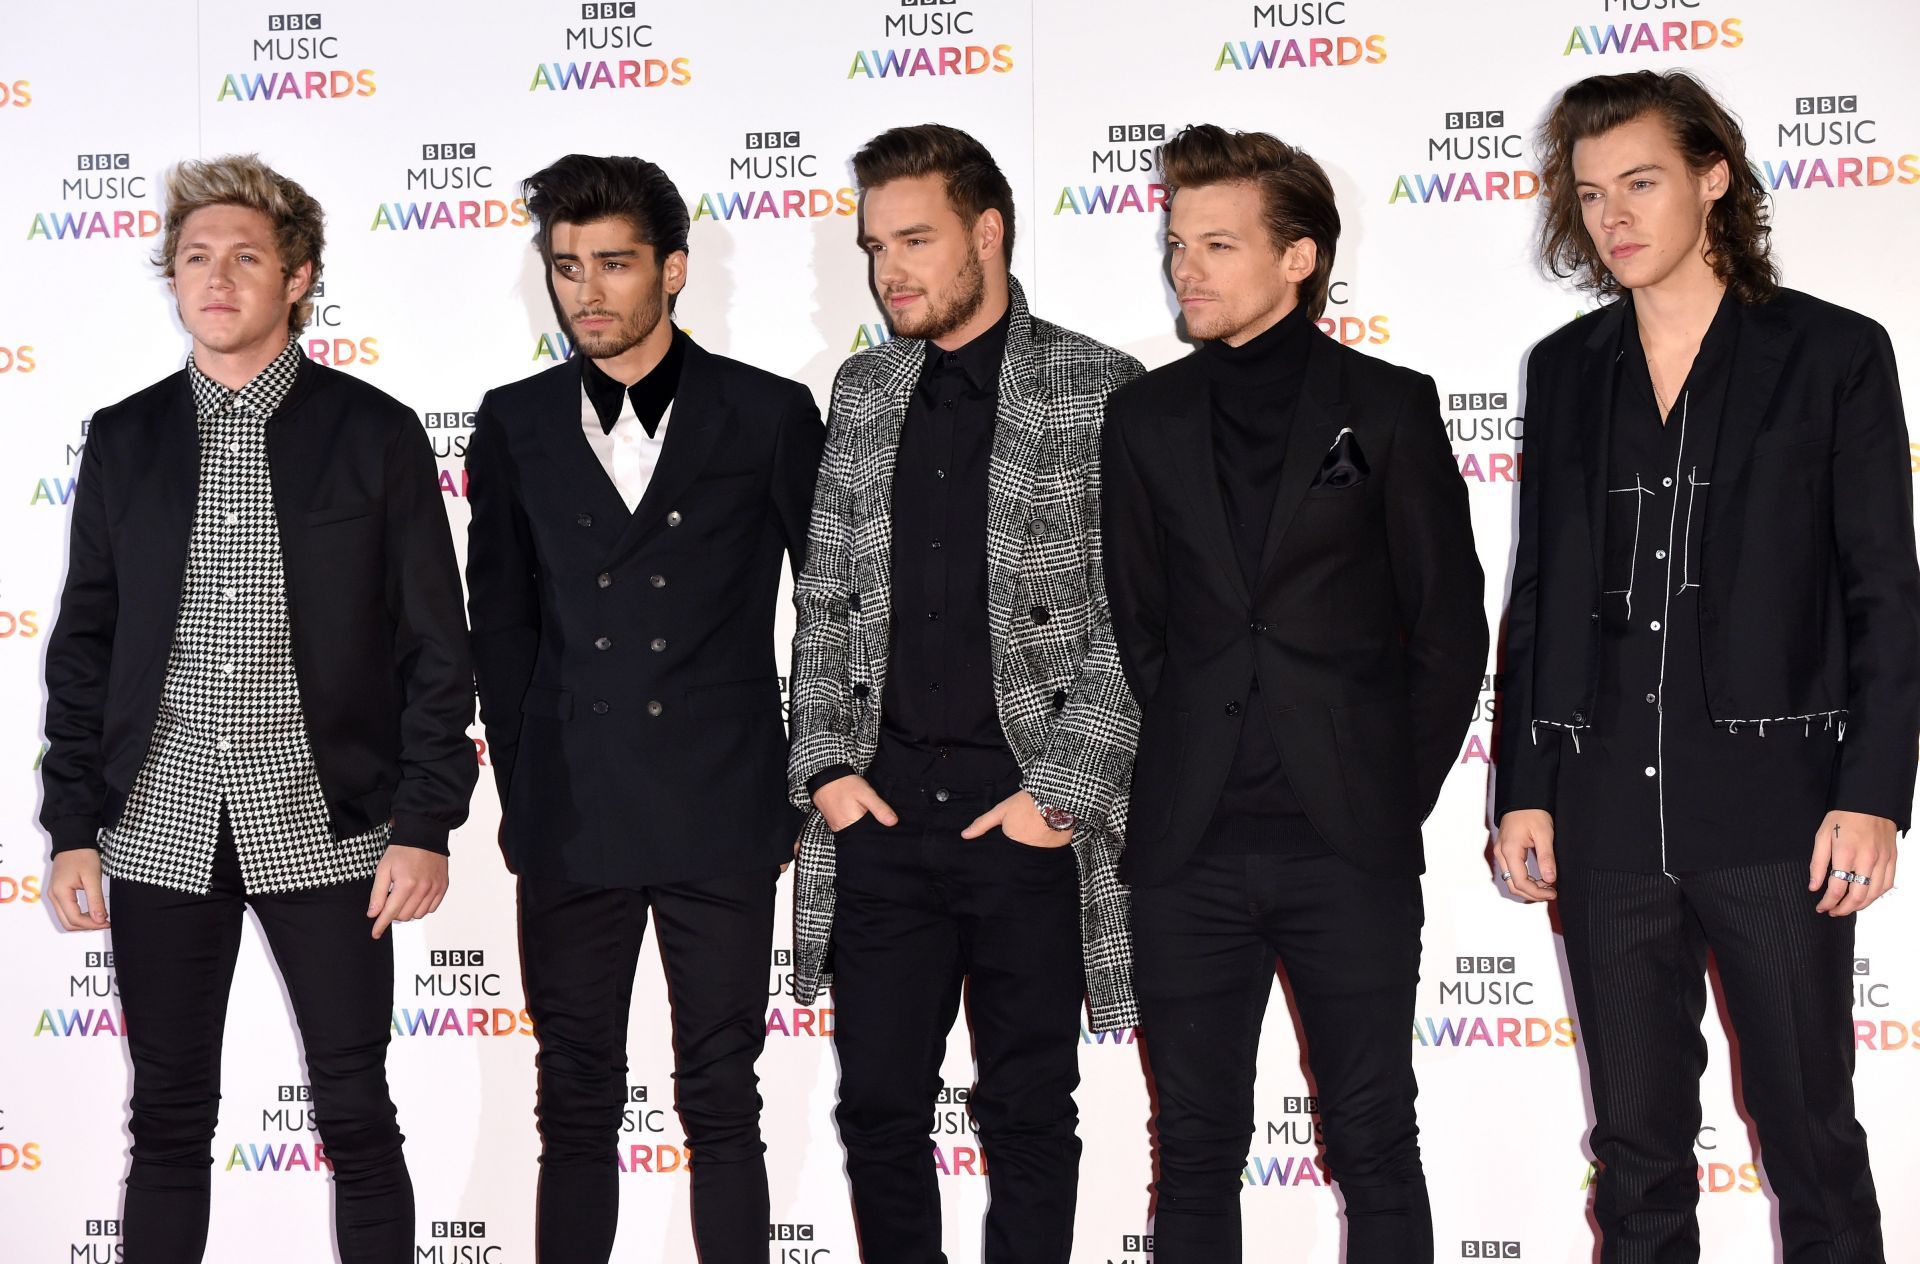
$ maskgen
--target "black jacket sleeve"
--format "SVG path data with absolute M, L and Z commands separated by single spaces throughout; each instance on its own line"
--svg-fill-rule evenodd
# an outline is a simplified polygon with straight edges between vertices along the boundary
M 785 408 L 776 439 L 772 491 L 775 510 L 788 554 L 793 575 L 798 576 L 804 567 L 812 504 L 825 440 L 825 429 L 810 391 L 803 386 L 796 386 Z
M 1164 543 L 1121 418 L 1115 401 L 1110 398 L 1102 444 L 1102 477 L 1103 491 L 1101 521 L 1105 582 L 1119 658 L 1126 678 L 1139 704 L 1145 708 L 1157 690 L 1166 655 L 1167 583 Z
M 45 733 L 49 746 L 41 763 L 43 798 L 40 820 L 51 836 L 53 853 L 98 845 L 106 798 L 102 739 L 119 601 L 116 567 L 108 529 L 107 490 L 111 467 L 103 428 L 97 418 L 79 470 L 70 521 L 68 570 L 56 621 L 49 638 L 45 667 L 46 694 Z
M 1562 730 L 1553 728 L 1537 733 L 1533 729 L 1534 654 L 1539 620 L 1538 595 L 1542 482 L 1548 469 L 1546 447 L 1550 439 L 1542 420 L 1547 402 L 1537 364 L 1530 362 L 1527 377 L 1526 407 L 1537 416 L 1528 424 L 1519 490 L 1519 511 L 1514 562 L 1506 618 L 1498 719 L 1494 808 L 1495 825 L 1510 810 L 1554 810 Z
M 467 560 L 468 603 L 472 629 L 472 653 L 480 705 L 500 803 L 507 801 L 521 728 L 521 704 L 532 678 L 538 650 L 540 623 L 537 561 L 528 520 L 521 501 L 502 423 L 494 412 L 490 396 L 481 402 L 466 458 L 470 519 Z

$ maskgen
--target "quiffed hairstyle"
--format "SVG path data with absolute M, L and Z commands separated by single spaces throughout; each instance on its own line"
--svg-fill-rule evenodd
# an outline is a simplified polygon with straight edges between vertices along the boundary
M 1299 287 L 1299 300 L 1315 319 L 1326 309 L 1337 242 L 1341 227 L 1332 185 L 1323 168 L 1307 153 L 1263 132 L 1232 132 L 1213 124 L 1189 125 L 1162 147 L 1159 161 L 1165 181 L 1174 190 L 1238 182 L 1254 184 L 1261 196 L 1266 226 L 1276 251 L 1284 251 L 1303 238 L 1316 243 L 1316 266 Z
M 931 123 L 891 128 L 868 141 L 852 158 L 856 182 L 863 192 L 896 180 L 938 174 L 944 177 L 946 197 L 969 229 L 986 209 L 998 211 L 1003 223 L 1003 258 L 1010 266 L 1015 235 L 1015 214 L 1011 186 L 988 150 L 969 133 L 945 125 Z
M 1619 294 L 1621 287 L 1591 239 L 1583 221 L 1573 165 L 1575 144 L 1647 115 L 1658 115 L 1666 124 L 1689 167 L 1696 175 L 1725 158 L 1729 177 L 1728 189 L 1709 209 L 1706 227 L 1708 263 L 1738 301 L 1748 304 L 1765 301 L 1779 289 L 1778 269 L 1771 256 L 1769 195 L 1749 161 L 1744 137 L 1737 121 L 1699 81 L 1684 71 L 1645 71 L 1590 77 L 1567 88 L 1554 106 L 1540 134 L 1545 214 L 1540 236 L 1540 253 L 1547 268 L 1556 276 L 1573 279 L 1580 288 L 1606 295 Z
M 154 262 L 168 279 L 176 276 L 176 256 L 183 224 L 194 211 L 217 205 L 239 205 L 262 213 L 274 226 L 274 246 L 287 277 L 309 262 L 312 268 L 308 289 L 291 305 L 288 318 L 290 332 L 298 332 L 311 320 L 312 304 L 306 299 L 321 278 L 324 240 L 324 214 L 318 203 L 297 183 L 273 171 L 255 155 L 228 155 L 217 159 L 184 161 L 167 172 L 164 234 Z
M 636 157 L 569 154 L 521 182 L 529 212 L 536 222 L 536 244 L 543 257 L 551 262 L 551 234 L 555 223 L 583 224 L 610 218 L 626 218 L 642 242 L 653 245 L 656 263 L 663 263 L 670 254 L 688 251 L 689 212 L 675 185 L 659 165 Z

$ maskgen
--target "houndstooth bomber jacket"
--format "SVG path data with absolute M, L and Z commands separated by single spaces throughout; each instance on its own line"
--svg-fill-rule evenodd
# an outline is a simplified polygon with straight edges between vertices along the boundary
M 1110 392 L 1143 371 L 1134 358 L 1031 316 L 1021 286 L 1014 280 L 989 475 L 988 570 L 991 665 L 1002 727 L 1033 799 L 1074 813 L 1084 963 L 1093 1030 L 1134 1025 L 1127 892 L 1116 877 L 1140 715 L 1119 663 L 1103 581 L 1099 534 L 1099 453 L 1105 401 Z M 810 776 L 838 763 L 866 771 L 877 750 L 890 635 L 891 498 L 895 460 L 906 410 L 926 354 L 924 340 L 898 338 L 849 358 L 837 375 L 831 398 L 828 436 L 813 507 L 806 564 L 796 583 L 789 786 L 794 803 L 808 813 L 797 858 L 795 904 L 795 995 L 806 1005 L 831 981 L 825 970 L 834 912 L 835 840 L 806 790 Z M 1043 624 L 1028 614 L 1038 606 L 1051 614 Z

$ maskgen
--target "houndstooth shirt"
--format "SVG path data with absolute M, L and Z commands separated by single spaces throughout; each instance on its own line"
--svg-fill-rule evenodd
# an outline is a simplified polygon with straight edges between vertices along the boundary
M 372 875 L 387 844 L 389 824 L 335 844 L 325 798 L 312 755 L 295 672 L 281 548 L 267 457 L 266 428 L 295 382 L 302 352 L 292 339 L 272 363 L 237 393 L 210 379 L 188 360 L 200 438 L 199 487 L 178 617 L 151 746 L 117 825 L 102 834 L 103 868 L 109 876 L 198 893 L 207 892 L 222 805 L 229 814 L 245 890 L 253 894 L 327 886 Z

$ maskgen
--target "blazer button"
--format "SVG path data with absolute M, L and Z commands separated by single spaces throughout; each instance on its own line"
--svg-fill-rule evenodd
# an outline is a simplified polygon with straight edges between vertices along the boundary
M 664 705 L 657 700 L 649 701 L 646 705 L 646 709 L 649 715 L 654 717 L 658 717 L 662 715 L 664 711 Z
M 650 649 L 655 652 L 663 652 L 667 647 L 667 641 L 663 638 L 656 637 L 650 643 Z
M 951 798 L 951 793 L 946 787 L 941 787 L 934 790 L 932 796 L 936 802 L 943 803 L 949 802 Z
M 1037 606 L 1030 609 L 1030 615 L 1034 623 L 1040 625 L 1046 624 L 1050 618 L 1050 613 L 1046 607 Z
M 602 700 L 596 700 L 591 705 L 591 711 L 597 715 L 605 715 L 609 713 L 610 707 L 608 703 Z
M 1601 611 L 1597 607 L 1590 610 L 1590 621 L 1599 621 L 1601 617 Z
M 593 643 L 594 647 L 598 650 L 605 651 L 611 649 L 613 644 L 612 639 L 604 635 L 595 639 Z
M 649 584 L 656 589 L 664 588 L 667 582 L 664 576 L 656 574 L 649 577 Z
M 682 523 L 683 519 L 681 513 L 676 510 L 670 512 L 667 516 L 667 524 L 671 527 L 676 527 Z
M 610 588 L 613 583 L 613 578 L 610 573 L 602 572 L 596 578 L 597 585 L 602 589 Z
M 861 609 L 861 595 L 857 592 L 849 594 L 848 601 L 848 610 L 854 612 L 859 612 Z
M 857 683 L 852 686 L 851 693 L 857 699 L 865 699 L 869 694 L 870 690 L 868 685 L 864 683 Z
M 1238 715 L 1241 710 L 1241 704 L 1237 702 L 1229 702 L 1224 709 L 1226 715 L 1231 716 Z
M 1572 714 L 1571 719 L 1576 724 L 1583 724 L 1586 720 L 1586 713 L 1582 710 L 1575 710 Z
M 589 513 L 581 513 L 576 516 L 576 525 L 583 528 L 590 528 L 593 524 L 593 516 Z
M 1066 690 L 1056 690 L 1052 695 L 1051 701 L 1054 710 L 1058 711 L 1063 710 L 1068 698 Z

